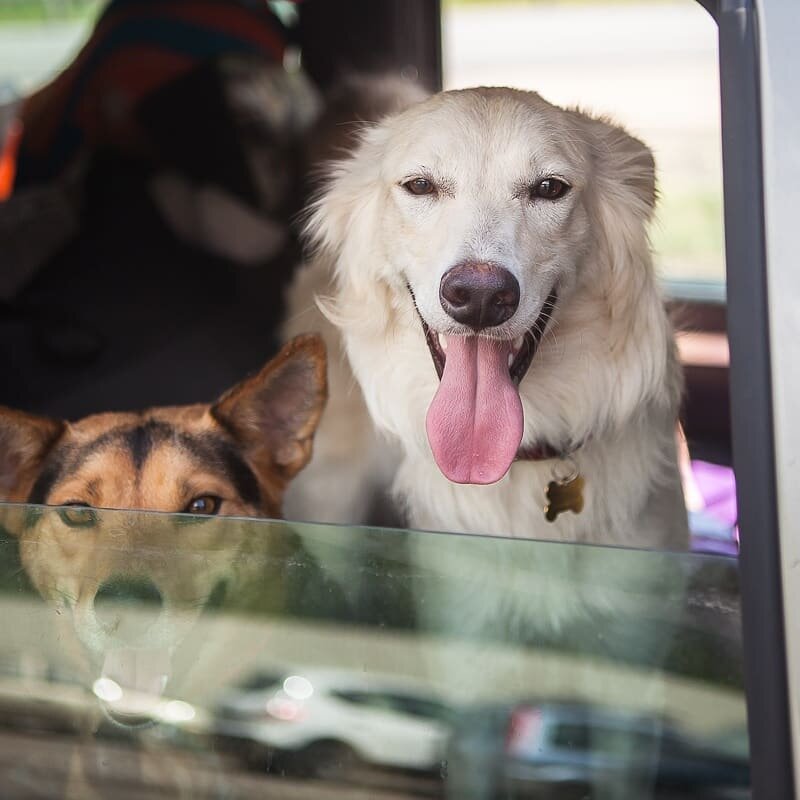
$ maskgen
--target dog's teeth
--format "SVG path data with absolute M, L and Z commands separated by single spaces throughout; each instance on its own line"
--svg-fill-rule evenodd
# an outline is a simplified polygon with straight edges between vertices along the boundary
M 509 369 L 511 367 L 513 363 L 515 358 L 515 354 L 514 352 L 510 352 L 508 356 L 508 365 Z
M 524 334 L 513 341 L 513 349 L 514 353 L 518 353 L 522 346 L 524 341 Z
M 439 345 L 443 351 L 446 351 L 447 347 L 447 342 L 446 338 L 443 334 L 439 333 L 438 335 L 438 339 Z

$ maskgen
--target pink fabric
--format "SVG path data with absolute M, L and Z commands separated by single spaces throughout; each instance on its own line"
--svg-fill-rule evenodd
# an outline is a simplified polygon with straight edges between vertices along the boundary
M 736 488 L 734 474 L 731 468 L 702 461 L 694 460 L 692 464 L 693 473 L 702 496 L 705 502 L 705 510 L 716 518 L 733 526 L 737 523 L 738 519 L 736 497 Z
M 729 467 L 702 461 L 694 460 L 692 464 L 692 470 L 697 486 L 704 501 L 703 511 L 690 513 L 689 517 L 692 536 L 692 549 L 696 551 L 738 555 L 739 540 L 737 523 L 738 519 L 735 478 L 733 470 Z

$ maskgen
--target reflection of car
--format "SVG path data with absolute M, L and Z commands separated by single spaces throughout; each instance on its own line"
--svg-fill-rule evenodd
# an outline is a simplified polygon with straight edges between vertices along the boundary
M 431 694 L 429 689 L 398 679 L 380 679 L 360 673 L 329 670 L 299 670 L 280 674 L 259 674 L 223 694 L 215 710 L 214 731 L 219 741 L 259 764 L 269 763 L 267 755 L 292 756 L 291 763 L 300 770 L 321 774 L 359 762 L 385 767 L 418 770 L 438 769 L 449 730 L 450 708 Z
M 688 738 L 658 718 L 575 703 L 534 703 L 474 708 L 458 716 L 446 753 L 448 798 L 492 800 L 500 797 L 569 800 L 594 797 L 595 790 L 612 788 L 622 778 L 635 781 L 639 775 L 656 798 L 689 797 L 708 800 L 734 800 L 749 784 L 748 759 L 725 753 Z

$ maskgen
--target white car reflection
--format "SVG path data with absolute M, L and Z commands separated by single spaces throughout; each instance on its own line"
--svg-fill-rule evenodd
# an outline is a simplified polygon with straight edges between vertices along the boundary
M 254 766 L 276 769 L 273 764 L 309 775 L 329 777 L 359 764 L 401 769 L 427 771 L 439 769 L 450 728 L 451 709 L 426 687 L 403 680 L 383 678 L 347 671 L 297 669 L 274 674 L 258 673 L 237 687 L 225 692 L 216 707 L 213 728 L 219 742 L 237 752 Z

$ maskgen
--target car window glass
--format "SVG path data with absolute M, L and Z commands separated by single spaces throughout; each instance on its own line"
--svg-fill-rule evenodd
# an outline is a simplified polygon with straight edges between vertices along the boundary
M 363 789 L 375 798 L 430 797 L 495 797 L 511 780 L 526 793 L 553 789 L 566 778 L 583 791 L 622 791 L 638 800 L 660 800 L 677 775 L 695 798 L 746 797 L 749 779 L 736 563 L 727 557 L 649 552 L 482 537 L 130 512 L 96 511 L 90 529 L 67 528 L 58 509 L 0 506 L 0 612 L 7 622 L 0 643 L 0 708 L 4 797 L 71 797 L 75 768 L 82 770 L 83 789 L 105 797 L 122 769 L 131 788 L 161 796 L 239 797 L 242 792 L 352 791 Z M 116 755 L 111 771 L 96 766 L 110 747 Z M 360 596 L 383 596 L 381 605 L 363 604 Z M 385 558 L 373 548 L 376 535 L 386 544 Z M 210 774 L 216 788 L 203 795 Z

